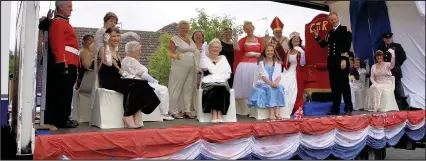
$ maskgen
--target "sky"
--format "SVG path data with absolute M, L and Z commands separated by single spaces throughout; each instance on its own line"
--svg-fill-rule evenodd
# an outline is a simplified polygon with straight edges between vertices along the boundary
M 274 17 L 278 16 L 284 24 L 283 35 L 288 37 L 291 32 L 296 31 L 300 33 L 302 38 L 304 37 L 304 26 L 312 20 L 318 14 L 327 12 L 269 1 L 175 1 L 103 1 L 73 1 L 73 11 L 70 20 L 71 25 L 75 27 L 87 27 L 98 28 L 102 26 L 105 13 L 109 12 L 113 12 L 117 14 L 121 23 L 121 28 L 127 30 L 155 31 L 173 22 L 178 22 L 182 20 L 188 20 L 197 16 L 196 9 L 204 8 L 204 11 L 209 15 L 215 15 L 222 16 L 226 14 L 236 19 L 236 24 L 240 25 L 245 21 L 252 21 L 255 27 L 255 35 L 261 36 L 265 35 L 266 29 L 272 36 L 272 29 L 269 27 Z M 40 1 L 40 8 L 39 17 L 45 16 L 49 8 L 54 10 L 55 1 Z M 18 4 L 18 1 L 12 1 L 11 28 L 11 35 L 15 34 L 15 29 Z M 10 49 L 13 49 L 15 42 L 15 37 L 11 36 L 10 43 Z

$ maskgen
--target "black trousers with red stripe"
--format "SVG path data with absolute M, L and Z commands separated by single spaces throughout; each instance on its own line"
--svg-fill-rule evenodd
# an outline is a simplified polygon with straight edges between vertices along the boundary
M 53 125 L 59 127 L 64 127 L 69 118 L 71 114 L 71 106 L 73 94 L 73 88 L 77 78 L 77 67 L 74 65 L 68 65 L 67 69 L 68 73 L 64 73 L 64 66 L 62 62 L 58 64 L 53 64 L 48 65 L 46 93 L 46 105 L 45 114 L 44 119 L 45 117 L 45 124 Z

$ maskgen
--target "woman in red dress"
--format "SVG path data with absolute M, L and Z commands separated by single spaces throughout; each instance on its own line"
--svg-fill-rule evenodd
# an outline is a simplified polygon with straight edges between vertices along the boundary
M 289 51 L 285 53 L 283 61 L 283 65 L 284 69 L 282 75 L 281 83 L 285 89 L 285 99 L 287 103 L 287 107 L 289 108 L 289 111 L 292 111 L 292 116 L 298 109 L 302 110 L 304 102 L 303 98 L 304 88 L 304 75 L 302 71 L 304 65 L 306 61 L 305 58 L 305 53 L 302 47 L 302 41 L 298 32 L 294 32 L 290 34 Z
M 238 41 L 238 50 L 235 52 L 234 57 L 233 71 L 235 71 L 234 77 L 233 88 L 235 90 L 236 106 L 236 110 L 238 115 L 249 115 L 249 109 L 247 105 L 247 100 L 251 92 L 253 85 L 253 81 L 254 75 L 258 68 L 257 61 L 258 63 L 258 58 L 263 50 L 264 46 L 262 39 L 258 37 L 253 34 L 255 28 L 251 22 L 245 22 L 243 26 L 244 31 L 247 35 Z

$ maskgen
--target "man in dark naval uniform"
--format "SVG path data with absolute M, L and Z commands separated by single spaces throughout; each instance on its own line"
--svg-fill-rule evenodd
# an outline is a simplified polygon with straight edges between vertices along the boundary
M 341 99 L 342 95 L 344 100 L 345 106 L 345 115 L 351 115 L 353 110 L 353 106 L 351 101 L 351 97 L 349 81 L 349 52 L 351 45 L 351 39 L 352 35 L 350 31 L 346 26 L 342 26 L 339 22 L 338 14 L 332 11 L 329 15 L 329 21 L 333 26 L 332 30 L 329 31 L 326 36 L 325 39 L 321 39 L 318 34 L 318 30 L 314 29 L 315 39 L 322 48 L 328 46 L 328 50 L 327 67 L 329 73 L 329 77 L 330 85 L 333 97 L 333 103 L 332 108 L 328 114 L 330 115 L 339 114 L 340 108 Z
M 395 89 L 394 91 L 398 106 L 400 110 L 404 110 L 405 109 L 409 106 L 406 100 L 407 98 L 405 95 L 402 85 L 401 79 L 403 76 L 401 69 L 402 64 L 403 64 L 406 59 L 406 54 L 402 46 L 398 43 L 394 43 L 392 38 L 393 34 L 394 33 L 386 33 L 383 35 L 383 39 L 384 43 L 379 49 L 383 51 L 386 51 L 384 57 L 384 61 L 386 62 L 390 62 L 391 60 L 391 55 L 388 51 L 388 49 L 393 49 L 395 52 L 395 65 L 393 69 L 391 70 L 392 74 L 395 78 Z

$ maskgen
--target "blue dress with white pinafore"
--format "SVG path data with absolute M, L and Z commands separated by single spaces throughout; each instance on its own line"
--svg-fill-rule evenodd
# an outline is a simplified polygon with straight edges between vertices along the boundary
M 253 88 L 248 100 L 248 106 L 251 107 L 263 108 L 280 107 L 284 107 L 285 105 L 284 91 L 284 87 L 280 84 L 278 88 L 273 88 L 269 85 L 265 83 L 260 83 L 262 84 L 257 85 L 257 87 Z M 265 69 L 269 76 L 268 80 L 273 81 L 272 78 L 274 70 L 274 67 L 269 65 L 265 64 Z

